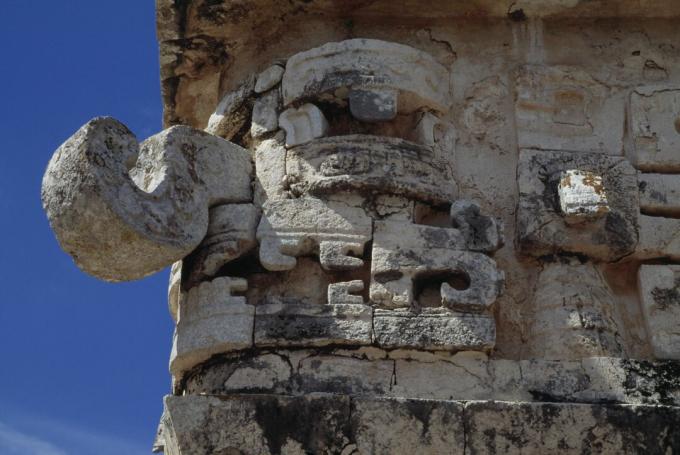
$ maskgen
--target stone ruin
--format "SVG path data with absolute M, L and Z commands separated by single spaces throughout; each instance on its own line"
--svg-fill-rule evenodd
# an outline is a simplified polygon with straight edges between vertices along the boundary
M 169 455 L 289 454 L 680 453 L 680 14 L 680 2 L 672 0 L 556 0 L 391 2 L 384 1 L 156 0 L 166 130 L 141 142 L 120 122 L 103 116 L 89 121 L 55 152 L 43 180 L 42 201 L 59 243 L 83 271 L 108 281 L 136 280 L 172 265 L 168 296 L 170 315 L 177 322 L 169 361 L 172 379 L 154 448 Z

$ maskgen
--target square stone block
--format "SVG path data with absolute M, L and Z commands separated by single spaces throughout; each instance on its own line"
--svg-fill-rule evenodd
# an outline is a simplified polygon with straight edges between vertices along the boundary
M 680 360 L 680 265 L 641 265 L 639 273 L 639 287 L 643 313 L 654 355 L 660 359 L 671 359 Z

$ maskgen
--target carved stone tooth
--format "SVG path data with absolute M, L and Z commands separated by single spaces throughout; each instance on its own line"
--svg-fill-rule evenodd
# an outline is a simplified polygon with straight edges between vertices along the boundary
M 349 105 L 351 114 L 358 120 L 366 122 L 375 122 L 388 121 L 394 119 L 397 114 L 398 91 L 389 89 L 354 89 L 349 92 Z
M 322 111 L 313 104 L 308 103 L 296 108 L 289 108 L 280 114 L 279 119 L 279 126 L 286 131 L 286 146 L 292 146 L 311 141 L 311 140 L 323 137 L 328 134 L 329 125 Z
M 175 126 L 147 139 L 140 146 L 131 132 L 121 123 L 111 118 L 92 119 L 61 146 L 54 154 L 43 179 L 42 201 L 51 225 L 63 249 L 72 256 L 79 267 L 86 272 L 108 281 L 120 281 L 137 279 L 158 271 L 189 254 L 204 238 L 208 226 L 208 208 L 213 205 L 232 202 L 249 202 L 252 198 L 251 182 L 252 166 L 248 151 L 218 137 L 184 126 Z
M 348 282 L 331 283 L 328 287 L 328 304 L 363 304 L 363 297 L 360 295 L 353 295 L 364 290 L 364 282 L 361 280 L 353 280 Z
M 280 65 L 276 64 L 271 66 L 258 75 L 254 88 L 255 93 L 263 93 L 269 90 L 278 84 L 281 80 L 283 76 L 284 71 L 284 67 Z

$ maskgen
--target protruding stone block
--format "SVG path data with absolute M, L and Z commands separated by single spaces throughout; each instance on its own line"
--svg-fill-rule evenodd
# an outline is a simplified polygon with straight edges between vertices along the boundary
M 650 215 L 654 215 L 680 217 L 680 175 L 662 174 L 650 174 L 642 173 L 638 175 L 639 186 L 640 206 L 641 212 Z
M 635 257 L 642 260 L 664 258 L 675 260 L 680 260 L 680 219 L 665 218 L 652 216 L 640 215 L 639 220 L 640 230 L 639 241 L 635 251 Z
M 375 342 L 382 348 L 411 348 L 427 350 L 447 350 L 452 351 L 463 350 L 486 351 L 491 350 L 495 343 L 495 323 L 493 317 L 485 315 L 453 313 L 448 311 L 425 309 L 417 314 L 406 309 L 394 310 L 386 310 L 376 309 L 373 320 Z
M 523 252 L 537 257 L 562 252 L 583 254 L 599 260 L 614 261 L 634 251 L 638 235 L 638 216 L 639 208 L 636 170 L 623 158 L 596 153 L 577 153 L 537 150 L 521 150 L 518 167 L 519 199 L 517 226 L 520 246 Z M 606 197 L 608 211 L 598 218 L 592 219 L 587 216 L 581 224 L 573 225 L 573 218 L 580 216 L 573 213 L 581 211 L 580 205 L 573 207 L 571 197 L 576 195 L 564 188 L 560 197 L 559 182 L 575 170 L 587 177 L 583 183 L 592 183 L 587 190 L 590 197 L 588 204 L 595 204 L 595 211 L 605 212 L 601 205 Z M 569 215 L 565 216 L 562 207 L 562 200 Z M 601 176 L 600 181 L 593 176 Z
M 247 288 L 247 280 L 240 278 L 220 277 L 192 288 L 182 296 L 179 306 L 179 316 L 174 338 L 170 362 L 170 371 L 179 380 L 186 371 L 217 354 L 250 347 L 252 342 L 255 307 L 247 304 L 244 297 L 233 296 L 233 292 L 245 292 Z
M 630 122 L 634 146 L 632 161 L 638 169 L 648 172 L 680 172 L 680 89 L 657 89 L 651 88 L 638 88 L 631 96 L 630 105 L 631 118 Z
M 178 318 L 179 302 L 181 294 L 182 276 L 182 267 L 183 261 L 180 260 L 174 263 L 171 267 L 168 288 L 168 305 L 169 313 L 176 324 Z
M 606 214 L 609 210 L 606 193 L 602 181 L 602 177 L 591 172 L 574 169 L 570 169 L 560 173 L 557 185 L 557 194 L 560 210 L 567 224 L 577 224 L 599 218 Z
M 364 261 L 359 257 L 363 254 L 365 243 L 371 239 L 371 220 L 362 209 L 338 203 L 325 202 L 317 199 L 288 199 L 267 202 L 263 208 L 263 214 L 257 232 L 257 237 L 260 242 L 260 261 L 265 268 L 272 271 L 291 270 L 296 264 L 295 257 L 318 251 L 320 262 L 325 270 L 344 270 L 361 267 Z
M 226 94 L 221 100 L 217 106 L 214 113 L 210 117 L 205 131 L 224 138 L 230 140 L 243 129 L 246 124 L 251 118 L 253 104 L 254 94 L 255 77 L 251 75 L 235 90 Z
M 361 280 L 354 280 L 346 282 L 332 283 L 328 285 L 328 304 L 363 304 L 363 297 L 357 294 L 364 290 L 364 282 Z
M 639 285 L 642 308 L 649 338 L 655 357 L 661 359 L 671 359 L 680 360 L 680 265 L 641 265 L 639 273 Z
M 293 146 L 311 141 L 327 135 L 329 127 L 328 123 L 322 111 L 313 104 L 308 103 L 296 108 L 289 108 L 280 114 L 279 119 L 279 126 L 286 131 L 286 146 Z
M 280 102 L 280 94 L 278 90 L 273 90 L 257 99 L 254 103 L 252 113 L 250 133 L 252 137 L 257 138 L 277 130 L 279 125 L 278 118 L 278 113 Z
M 481 210 L 479 206 L 476 202 L 465 200 L 457 200 L 451 205 L 450 214 L 452 225 L 459 230 L 465 239 L 467 250 L 489 253 L 496 251 L 503 246 L 504 242 L 503 229 L 503 225 L 501 221 L 493 217 L 481 214 Z
M 347 93 L 349 89 L 388 89 L 400 92 L 398 108 L 400 112 L 412 112 L 420 108 L 427 107 L 444 112 L 448 110 L 451 100 L 449 88 L 449 72 L 431 56 L 421 51 L 405 45 L 371 39 L 351 39 L 345 41 L 328 43 L 320 47 L 296 54 L 288 59 L 282 82 L 284 104 L 288 105 L 300 99 L 321 98 L 328 93 L 334 94 Z
M 42 201 L 52 227 L 63 249 L 73 257 L 79 267 L 88 273 L 108 281 L 123 281 L 141 278 L 157 271 L 188 255 L 204 238 L 208 225 L 208 208 L 217 204 L 252 201 L 252 165 L 248 151 L 218 137 L 184 126 L 175 126 L 147 139 L 140 146 L 131 132 L 121 123 L 111 118 L 100 117 L 90 121 L 56 151 L 43 178 Z
M 260 210 L 252 204 L 227 204 L 213 207 L 210 211 L 210 219 L 206 236 L 204 240 L 194 252 L 184 260 L 186 282 L 191 286 L 207 278 L 212 277 L 225 265 L 254 249 L 257 245 L 255 237 L 256 228 L 260 218 Z
M 389 121 L 395 118 L 397 114 L 398 91 L 388 89 L 355 89 L 350 91 L 349 96 L 349 105 L 351 114 L 360 121 L 371 122 Z
M 624 98 L 614 96 L 609 88 L 593 79 L 590 75 L 577 68 L 561 66 L 548 67 L 528 65 L 519 70 L 516 80 L 517 88 L 515 110 L 519 147 L 574 151 L 598 152 L 614 155 L 621 155 L 623 148 L 622 142 L 624 119 Z
M 371 343 L 372 319 L 372 308 L 367 305 L 349 305 L 345 304 L 331 305 L 297 304 L 258 304 L 255 319 L 255 327 L 254 340 L 256 346 L 320 346 L 336 344 L 366 345 Z
M 451 172 L 451 160 L 440 157 L 432 147 L 427 147 L 400 139 L 362 135 L 350 135 L 327 138 L 291 148 L 287 153 L 286 172 L 292 183 L 291 190 L 297 194 L 312 194 L 319 195 L 347 191 L 376 194 L 389 194 L 438 203 L 450 203 L 457 195 L 458 189 Z
M 254 157 L 256 177 L 255 178 L 254 201 L 256 205 L 261 206 L 267 200 L 282 199 L 286 199 L 286 192 L 284 186 L 285 174 L 286 150 L 283 143 L 284 133 L 280 130 L 274 138 L 266 139 L 260 142 L 256 147 L 254 151 Z
M 276 64 L 271 66 L 258 75 L 254 88 L 255 93 L 261 93 L 265 92 L 269 90 L 275 86 L 281 81 L 284 71 L 284 67 Z

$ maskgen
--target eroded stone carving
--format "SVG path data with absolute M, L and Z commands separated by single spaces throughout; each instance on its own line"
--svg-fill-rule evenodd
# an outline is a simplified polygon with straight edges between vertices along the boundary
M 255 81 L 255 76 L 250 76 L 235 90 L 226 94 L 221 100 L 217 106 L 214 112 L 210 117 L 205 131 L 211 134 L 215 134 L 228 140 L 232 139 L 243 129 L 247 122 L 251 117 L 253 106 L 253 101 Z
M 638 175 L 639 186 L 640 206 L 641 212 L 650 215 L 656 215 L 680 217 L 680 175 L 662 174 L 652 174 L 642 173 Z
M 88 273 L 109 281 L 119 281 L 137 279 L 155 272 L 186 256 L 201 242 L 208 228 L 208 208 L 214 204 L 250 201 L 252 197 L 250 185 L 252 166 L 247 151 L 220 138 L 183 126 L 173 127 L 147 139 L 140 145 L 130 131 L 121 123 L 111 118 L 99 117 L 88 122 L 56 151 L 43 178 L 42 200 L 51 225 L 63 249 L 71 255 L 79 267 Z
M 603 185 L 601 176 L 588 171 L 574 170 L 570 169 L 560 173 L 557 185 L 557 195 L 559 202 L 559 208 L 567 224 L 579 224 L 583 222 L 599 218 L 609 211 L 606 192 Z
M 631 94 L 630 105 L 632 134 L 634 143 L 634 148 L 632 160 L 637 168 L 649 172 L 680 172 L 680 120 L 680 89 L 656 89 L 651 88 L 640 88 Z
M 328 304 L 363 304 L 363 297 L 356 294 L 364 290 L 364 284 L 362 280 L 354 280 L 347 282 L 331 283 L 328 287 Z
M 640 292 L 643 314 L 650 338 L 655 357 L 661 359 L 680 359 L 680 265 L 641 265 L 639 272 L 639 280 Z
M 322 111 L 317 107 L 309 102 L 297 108 L 288 108 L 280 114 L 279 121 L 280 127 L 286 131 L 286 146 L 292 146 L 305 143 L 324 136 L 328 133 L 329 125 Z

